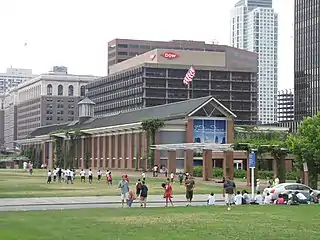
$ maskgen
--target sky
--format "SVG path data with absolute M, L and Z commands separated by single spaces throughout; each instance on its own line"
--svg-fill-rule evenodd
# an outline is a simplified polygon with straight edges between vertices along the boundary
M 48 72 L 55 65 L 63 65 L 68 67 L 68 72 L 74 74 L 88 74 L 103 76 L 107 74 L 107 42 L 115 38 L 128 38 L 150 40 L 161 40 L 168 41 L 174 39 L 195 40 L 208 42 L 213 41 L 223 44 L 230 45 L 230 12 L 237 0 L 160 0 L 40 0 L 0 0 L 0 28 L 1 32 L 0 43 L 0 72 L 5 72 L 7 67 L 30 68 L 36 74 Z M 274 0 L 274 7 L 279 16 L 279 89 L 293 88 L 293 34 L 294 0 Z

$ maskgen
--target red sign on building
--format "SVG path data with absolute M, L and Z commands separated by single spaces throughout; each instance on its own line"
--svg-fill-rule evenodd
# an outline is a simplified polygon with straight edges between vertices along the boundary
M 165 53 L 161 54 L 161 56 L 167 59 L 171 59 L 169 60 L 174 59 L 175 59 L 179 57 L 179 55 L 173 52 L 163 52 Z

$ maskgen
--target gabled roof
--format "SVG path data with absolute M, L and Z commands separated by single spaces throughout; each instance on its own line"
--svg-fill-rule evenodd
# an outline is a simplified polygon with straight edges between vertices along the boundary
M 158 118 L 168 120 L 183 118 L 190 116 L 200 108 L 209 103 L 213 101 L 216 105 L 220 107 L 226 117 L 236 117 L 236 115 L 234 114 L 213 97 L 212 96 L 208 96 L 204 97 L 177 102 L 164 105 L 154 106 L 132 111 L 124 112 L 114 115 L 96 118 L 86 122 L 82 124 L 77 124 L 72 126 L 68 126 L 68 123 L 57 125 L 47 126 L 39 128 L 34 131 L 30 134 L 32 138 L 33 137 L 42 135 L 46 135 L 53 131 L 68 129 L 81 128 L 82 130 L 116 126 L 133 123 L 138 123 L 146 119 L 153 118 Z

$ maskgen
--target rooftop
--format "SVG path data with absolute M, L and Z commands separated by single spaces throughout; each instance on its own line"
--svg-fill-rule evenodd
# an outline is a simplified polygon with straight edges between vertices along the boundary
M 115 129 L 114 126 L 122 126 L 129 125 L 135 123 L 139 123 L 146 119 L 154 118 L 158 118 L 166 120 L 171 120 L 185 118 L 192 115 L 208 105 L 212 108 L 211 113 L 215 112 L 215 116 L 221 117 L 233 118 L 237 116 L 229 110 L 213 97 L 211 95 L 206 97 L 192 99 L 184 101 L 151 107 L 141 109 L 127 112 L 122 112 L 118 114 L 110 116 L 95 118 L 90 119 L 82 124 L 79 124 L 79 122 L 74 122 L 74 124 L 67 123 L 55 125 L 46 126 L 38 128 L 30 134 L 30 138 L 35 137 L 47 135 L 54 131 L 65 130 L 71 130 L 77 128 L 84 130 L 96 129 L 105 128 Z

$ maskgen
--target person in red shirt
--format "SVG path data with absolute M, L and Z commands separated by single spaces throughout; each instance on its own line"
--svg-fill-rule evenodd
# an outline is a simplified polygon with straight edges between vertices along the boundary
M 172 184 L 171 186 L 170 181 L 169 178 L 166 184 L 164 183 L 162 184 L 162 188 L 163 187 L 165 192 L 164 193 L 164 197 L 166 200 L 166 207 L 168 207 L 168 203 L 170 202 L 173 207 L 172 196 Z
M 129 180 L 128 175 L 125 175 L 125 179 L 129 184 Z

